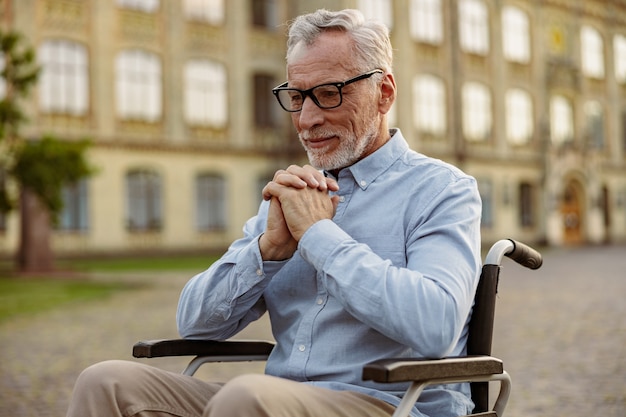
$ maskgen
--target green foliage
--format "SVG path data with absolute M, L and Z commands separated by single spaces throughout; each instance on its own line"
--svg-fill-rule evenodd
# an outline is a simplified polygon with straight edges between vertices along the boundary
M 78 142 L 59 141 L 49 135 L 38 141 L 30 141 L 23 144 L 15 153 L 15 163 L 9 172 L 18 182 L 21 186 L 34 192 L 54 216 L 62 209 L 62 187 L 66 184 L 73 183 L 84 177 L 91 175 L 94 171 L 85 158 L 85 153 L 90 143 L 85 140 Z
M 36 64 L 35 52 L 18 32 L 6 32 L 0 31 L 0 53 L 4 58 L 4 68 L 0 74 L 5 81 L 6 95 L 0 102 L 0 151 L 5 154 L 0 156 L 0 173 L 5 172 L 16 179 L 19 185 L 33 192 L 50 211 L 54 219 L 62 208 L 62 186 L 75 182 L 84 177 L 91 175 L 94 171 L 87 162 L 85 154 L 89 145 L 89 141 L 72 142 L 59 140 L 49 135 L 41 139 L 26 142 L 20 139 L 18 133 L 19 127 L 26 119 L 19 106 L 19 99 L 27 96 L 29 90 L 37 80 L 40 69 Z M 0 211 L 5 213 L 12 209 L 14 205 L 6 187 L 0 183 Z
M 6 95 L 0 101 L 0 141 L 6 138 L 13 140 L 18 130 L 20 124 L 26 120 L 18 104 L 18 98 L 26 97 L 30 89 L 37 80 L 40 69 L 36 64 L 34 51 L 30 46 L 26 45 L 22 35 L 16 32 L 4 32 L 0 30 L 0 53 L 4 59 L 4 67 L 0 75 L 6 83 Z

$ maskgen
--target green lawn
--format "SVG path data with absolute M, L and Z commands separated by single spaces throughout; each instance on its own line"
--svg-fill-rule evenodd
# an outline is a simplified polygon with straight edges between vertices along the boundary
M 163 256 L 161 257 L 132 257 L 110 258 L 64 260 L 57 261 L 57 265 L 62 269 L 66 269 L 87 272 L 105 272 L 114 273 L 150 271 L 196 271 L 200 272 L 208 268 L 217 258 L 217 256 Z
M 38 277 L 23 277 L 15 276 L 11 272 L 12 267 L 9 261 L 3 260 L 0 264 L 0 323 L 8 319 L 22 315 L 44 312 L 71 303 L 78 303 L 108 297 L 117 292 L 136 289 L 139 285 L 124 282 L 123 275 L 128 272 L 175 271 L 194 271 L 199 272 L 206 269 L 218 257 L 200 256 L 165 256 L 161 257 L 109 258 L 71 260 L 59 260 L 56 264 L 59 270 L 77 272 L 80 277 L 68 279 L 58 278 L 59 273 Z M 99 272 L 112 273 L 121 277 L 117 282 L 102 282 L 88 279 L 89 272 Z
M 133 285 L 121 283 L 107 283 L 84 280 L 65 280 L 53 278 L 9 278 L 1 277 L 0 282 L 0 322 L 13 317 L 46 311 L 59 306 L 71 303 L 82 302 L 106 297 L 118 291 L 137 288 L 137 285 Z

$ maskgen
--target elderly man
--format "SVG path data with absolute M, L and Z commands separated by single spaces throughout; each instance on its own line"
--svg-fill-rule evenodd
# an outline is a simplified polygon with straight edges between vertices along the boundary
M 333 12 L 321 10 L 295 19 L 289 30 L 286 82 L 272 90 L 283 109 L 289 112 L 312 166 L 292 166 L 278 172 L 263 190 L 264 201 L 257 215 L 246 223 L 243 237 L 233 243 L 221 259 L 189 281 L 181 294 L 177 318 L 182 337 L 226 340 L 268 311 L 276 346 L 267 363 L 265 375 L 243 375 L 223 384 L 211 383 L 129 362 L 111 361 L 89 367 L 79 377 L 68 415 L 76 417 L 103 416 L 147 416 L 276 417 L 391 416 L 407 385 L 385 385 L 360 380 L 363 363 L 386 357 L 439 357 L 465 354 L 468 319 L 479 274 L 480 252 L 479 226 L 481 205 L 475 180 L 453 167 L 410 150 L 400 131 L 387 129 L 387 115 L 396 97 L 396 86 L 392 70 L 392 49 L 386 27 L 352 10 Z M 428 388 L 413 410 L 414 416 L 457 416 L 472 411 L 467 385 L 447 385 Z

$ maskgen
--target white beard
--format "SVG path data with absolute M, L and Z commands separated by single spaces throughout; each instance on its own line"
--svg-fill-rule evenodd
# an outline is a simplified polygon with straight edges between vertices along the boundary
M 377 120 L 374 117 L 366 126 L 365 130 L 359 138 L 354 132 L 338 131 L 322 128 L 301 132 L 299 135 L 300 140 L 307 153 L 308 158 L 311 165 L 318 169 L 323 169 L 329 171 L 344 168 L 350 166 L 361 159 L 377 136 L 378 132 Z M 337 148 L 331 152 L 326 149 L 320 148 L 312 149 L 307 146 L 306 139 L 310 137 L 332 137 L 336 136 L 340 142 Z

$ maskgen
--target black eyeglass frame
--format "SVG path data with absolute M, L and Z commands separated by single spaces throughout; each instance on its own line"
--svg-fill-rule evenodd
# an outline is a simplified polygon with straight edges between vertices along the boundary
M 294 88 L 287 87 L 288 81 L 272 89 L 272 92 L 283 109 L 288 112 L 294 113 L 302 110 L 302 106 L 298 109 L 297 110 L 289 109 L 282 103 L 279 97 L 279 91 L 294 91 L 299 93 L 302 98 L 302 104 L 303 106 L 306 97 L 310 97 L 313 102 L 320 108 L 325 110 L 340 107 L 343 101 L 343 96 L 342 89 L 346 86 L 355 82 L 369 78 L 377 73 L 384 74 L 383 70 L 378 68 L 354 77 L 342 82 L 338 82 L 326 83 L 318 85 L 306 90 L 302 90 Z M 325 86 L 333 86 L 337 87 L 339 94 L 339 101 L 337 105 L 329 106 L 322 106 L 313 93 L 313 90 Z

